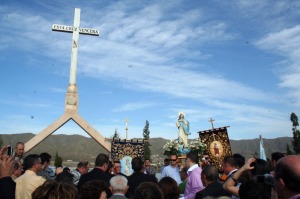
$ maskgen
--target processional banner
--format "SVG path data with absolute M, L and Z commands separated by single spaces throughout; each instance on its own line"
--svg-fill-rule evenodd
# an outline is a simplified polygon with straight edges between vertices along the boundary
M 138 157 L 142 158 L 143 161 L 144 159 L 144 141 L 142 140 L 143 141 L 135 140 L 137 141 L 129 140 L 125 140 L 115 139 L 112 141 L 111 150 L 111 159 L 114 161 L 120 161 L 121 165 L 121 172 L 126 175 L 128 176 L 132 174 L 133 172 L 132 168 L 131 167 L 131 162 L 132 158 Z
M 227 131 L 227 127 L 219 127 L 221 128 L 216 128 L 208 130 L 200 131 L 198 132 L 202 143 L 206 144 L 207 148 L 206 151 L 210 157 L 212 161 L 213 164 L 217 167 L 220 172 L 222 172 L 222 162 L 225 156 L 229 156 L 233 154 L 232 153 L 229 138 Z

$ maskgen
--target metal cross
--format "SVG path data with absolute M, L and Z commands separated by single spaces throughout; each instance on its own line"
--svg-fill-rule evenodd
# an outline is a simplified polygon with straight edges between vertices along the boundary
M 211 117 L 209 121 L 211 123 L 212 127 L 213 130 L 214 128 L 213 120 L 214 122 L 215 120 L 214 121 Z

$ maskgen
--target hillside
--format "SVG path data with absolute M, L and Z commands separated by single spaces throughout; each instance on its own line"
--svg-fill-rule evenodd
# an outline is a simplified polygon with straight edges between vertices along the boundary
M 102 147 L 91 138 L 89 138 L 79 135 L 51 135 L 41 143 L 30 151 L 29 153 L 35 153 L 48 152 L 54 157 L 57 151 L 64 160 L 70 160 L 77 161 L 85 159 L 94 162 L 95 157 L 100 153 L 108 153 Z M 246 157 L 259 156 L 259 139 L 251 139 L 247 140 L 230 140 L 231 147 L 233 153 L 240 153 Z M 282 138 L 270 139 L 263 139 L 266 152 L 268 157 L 270 157 L 270 154 L 276 151 L 286 152 L 286 144 L 291 145 L 291 137 L 280 137 Z M 151 146 L 152 155 L 156 156 L 156 160 L 164 158 L 163 153 L 164 151 L 163 146 L 168 140 L 161 138 L 151 138 L 150 142 Z M 11 144 L 13 147 L 17 141 L 26 142 L 34 136 L 34 134 L 28 133 L 22 134 L 14 134 L 10 135 L 6 134 L 2 134 L 2 139 L 4 144 Z

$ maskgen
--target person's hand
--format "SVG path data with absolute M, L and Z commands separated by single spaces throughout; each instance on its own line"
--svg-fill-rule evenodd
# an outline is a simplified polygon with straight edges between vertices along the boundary
M 3 155 L 1 156 L 0 165 L 0 178 L 7 177 L 7 176 L 11 176 L 12 172 L 13 172 L 14 164 L 14 158 L 13 156 Z M 2 151 L 1 149 L 1 151 L 0 154 Z
M 2 147 L 0 151 L 0 158 L 1 160 L 3 156 L 7 150 L 7 149 L 9 146 L 10 145 L 5 145 L 7 146 Z
M 63 168 L 61 167 L 57 167 L 55 173 L 57 175 L 62 172 L 63 172 Z
M 245 162 L 245 163 L 242 168 L 244 170 L 250 170 L 254 169 L 254 166 L 250 166 L 252 163 L 256 161 L 256 159 L 255 158 L 251 158 L 249 159 Z

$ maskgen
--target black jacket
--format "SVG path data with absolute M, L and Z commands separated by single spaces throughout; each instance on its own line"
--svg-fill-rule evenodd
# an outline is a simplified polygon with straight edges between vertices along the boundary
M 151 182 L 156 183 L 158 182 L 156 177 L 152 175 L 145 174 L 141 172 L 135 172 L 130 176 L 128 178 L 128 186 L 129 186 L 128 190 L 126 194 L 126 198 L 127 196 L 128 198 L 134 195 L 135 190 L 138 186 L 140 184 L 143 182 Z
M 231 196 L 231 194 L 230 194 L 223 189 L 223 185 L 216 181 L 206 186 L 206 188 L 201 191 L 197 192 L 195 196 L 195 199 L 201 199 L 207 196 L 219 197 L 220 196 Z
M 82 175 L 80 178 L 79 182 L 78 183 L 78 189 L 79 191 L 82 186 L 82 185 L 89 181 L 96 180 L 101 180 L 109 185 L 109 183 L 110 177 L 104 172 L 100 169 L 98 168 L 94 168 L 93 170 L 87 173 Z

